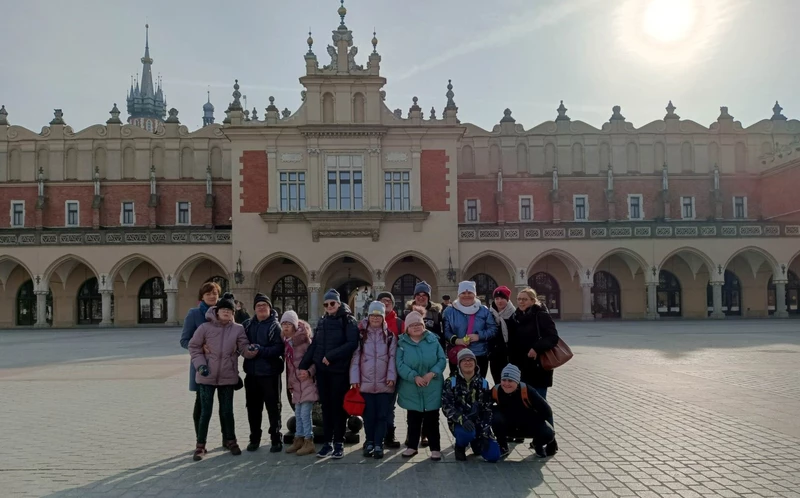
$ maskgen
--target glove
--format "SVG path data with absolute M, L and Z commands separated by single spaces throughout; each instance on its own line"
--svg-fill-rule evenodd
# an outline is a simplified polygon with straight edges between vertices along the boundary
M 474 432 L 475 430 L 475 424 L 468 419 L 464 419 L 461 424 L 462 428 L 468 432 Z
M 259 345 L 257 344 L 250 344 L 247 349 L 249 351 L 256 351 L 259 349 Z
M 210 372 L 208 366 L 204 365 L 200 365 L 202 366 L 198 367 L 198 372 L 202 375 L 200 376 L 206 377 L 208 376 Z

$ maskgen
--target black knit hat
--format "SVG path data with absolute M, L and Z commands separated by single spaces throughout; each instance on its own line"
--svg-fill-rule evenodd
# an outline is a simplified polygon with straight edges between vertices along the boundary
M 385 291 L 378 294 L 376 300 L 380 301 L 385 298 L 386 298 L 390 299 L 394 304 L 395 300 L 393 294 L 389 292 Z
M 227 298 L 223 298 L 218 301 L 216 306 L 217 310 L 224 309 L 228 309 L 232 311 L 233 313 L 235 310 L 234 300 Z
M 225 292 L 221 297 L 220 299 L 226 299 L 235 302 L 236 299 L 235 298 L 234 294 L 230 292 Z
M 263 302 L 267 303 L 271 308 L 273 306 L 272 305 L 271 301 L 268 296 L 262 293 L 258 293 L 255 295 L 253 307 L 255 308 L 257 304 Z

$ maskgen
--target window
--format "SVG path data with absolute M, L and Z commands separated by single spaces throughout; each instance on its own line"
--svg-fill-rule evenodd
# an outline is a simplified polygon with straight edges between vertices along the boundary
M 628 197 L 628 202 L 629 212 L 628 214 L 629 220 L 642 220 L 644 216 L 642 204 L 642 195 L 638 194 L 629 194 Z
M 585 195 L 576 195 L 573 197 L 574 213 L 574 221 L 588 221 L 588 197 Z
M 744 196 L 735 196 L 733 199 L 734 219 L 743 219 L 747 218 L 747 198 Z
M 65 226 L 70 227 L 76 227 L 80 225 L 79 214 L 79 201 L 65 201 Z
M 191 203 L 186 201 L 180 201 L 176 203 L 176 225 L 191 225 Z
M 533 221 L 533 204 L 531 196 L 519 196 L 519 221 Z
M 327 197 L 329 210 L 363 210 L 363 178 L 362 174 L 363 162 L 363 157 L 359 155 L 330 155 L 326 157 L 327 181 Z
M 384 172 L 385 196 L 385 210 L 390 211 L 408 211 L 411 209 L 410 202 L 410 172 L 406 171 Z
M 691 220 L 695 219 L 695 197 L 681 197 L 682 215 L 682 219 L 687 220 Z
M 280 182 L 280 207 L 281 211 L 301 211 L 306 209 L 306 197 L 305 172 L 280 172 L 279 178 Z
M 11 222 L 11 226 L 20 228 L 24 227 L 25 219 L 25 205 L 24 201 L 11 201 L 11 212 L 10 216 Z
M 120 224 L 123 225 L 130 226 L 135 224 L 135 216 L 134 203 L 132 202 L 126 201 L 122 203 Z
M 479 207 L 478 200 L 474 199 L 469 199 L 465 201 L 465 218 L 467 222 L 479 222 Z

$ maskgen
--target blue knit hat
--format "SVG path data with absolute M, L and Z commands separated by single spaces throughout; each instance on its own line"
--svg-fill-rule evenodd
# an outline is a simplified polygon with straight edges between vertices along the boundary
M 341 303 L 340 295 L 335 289 L 331 288 L 324 295 L 324 302 L 334 301 L 338 303 Z
M 422 282 L 417 283 L 414 290 L 414 295 L 416 295 L 420 293 L 424 293 L 428 295 L 428 298 L 430 298 L 432 289 L 430 285 L 426 282 L 424 281 L 420 281 Z

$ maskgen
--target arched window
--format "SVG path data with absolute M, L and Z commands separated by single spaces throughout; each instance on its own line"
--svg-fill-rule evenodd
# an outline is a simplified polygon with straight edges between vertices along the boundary
M 220 276 L 215 276 L 210 278 L 205 282 L 212 282 L 217 283 L 220 287 L 222 293 L 220 297 L 225 293 L 229 291 L 229 284 L 228 280 L 224 277 Z
M 93 277 L 85 281 L 81 286 L 78 292 L 77 300 L 78 310 L 78 324 L 99 324 L 102 319 L 102 300 L 97 279 Z M 111 316 L 113 321 L 114 300 L 112 295 L 111 302 Z
M 20 286 L 17 295 L 17 317 L 16 324 L 22 326 L 31 326 L 36 324 L 37 318 L 37 298 L 34 292 L 34 288 L 32 280 L 28 280 Z M 52 313 L 53 301 L 52 292 L 49 290 L 46 299 L 46 319 L 48 324 L 52 324 Z
M 786 291 L 785 296 L 786 307 L 789 314 L 800 314 L 800 280 L 794 272 L 788 270 L 788 281 L 785 285 Z M 771 276 L 768 283 L 768 311 L 770 315 L 774 314 L 777 302 L 776 287 Z
M 665 317 L 681 317 L 681 312 L 682 294 L 680 282 L 674 274 L 665 270 L 661 270 L 659 274 L 659 282 L 657 288 L 657 310 L 660 316 Z
M 421 280 L 413 274 L 404 274 L 396 280 L 392 286 L 391 291 L 395 299 L 395 309 L 399 314 L 405 307 L 405 303 L 414 298 L 414 288 Z
M 273 287 L 271 294 L 271 298 L 274 308 L 283 312 L 290 310 L 294 310 L 301 319 L 308 320 L 308 295 L 306 285 L 299 278 L 292 275 L 287 275 L 278 280 Z
M 139 323 L 165 323 L 167 320 L 167 296 L 164 290 L 164 283 L 162 278 L 158 277 L 153 277 L 145 282 L 141 287 L 138 294 L 139 304 Z
M 722 311 L 727 316 L 737 316 L 741 315 L 741 284 L 737 276 L 731 271 L 725 269 L 724 280 L 724 284 L 722 287 Z M 707 286 L 707 303 L 709 315 L 713 312 L 713 288 L 710 282 Z
M 597 318 L 621 318 L 621 296 L 619 284 L 617 280 L 611 273 L 603 271 L 599 271 L 594 274 L 592 291 L 593 299 L 593 312 Z
M 480 273 L 473 276 L 470 280 L 476 282 L 476 291 L 477 289 L 476 297 L 481 300 L 483 304 L 488 305 L 492 297 L 494 291 L 498 286 L 497 282 L 489 275 L 484 273 Z
M 528 278 L 528 284 L 536 293 L 540 301 L 546 304 L 552 318 L 560 318 L 560 288 L 555 278 L 547 272 L 539 272 Z

